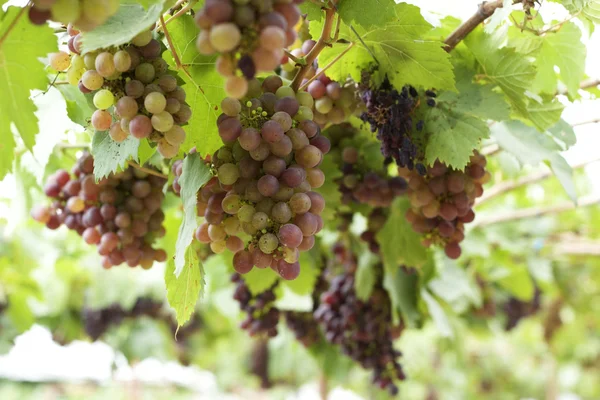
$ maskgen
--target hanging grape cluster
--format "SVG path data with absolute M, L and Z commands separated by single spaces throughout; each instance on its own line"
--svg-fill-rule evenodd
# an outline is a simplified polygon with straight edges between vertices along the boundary
M 398 394 L 398 388 L 394 383 L 395 379 L 404 380 L 405 376 L 401 366 L 397 360 L 402 354 L 393 348 L 393 341 L 396 337 L 398 332 L 392 327 L 391 306 L 390 300 L 382 285 L 382 267 L 378 266 L 378 274 L 377 281 L 368 300 L 364 302 L 358 299 L 354 288 L 356 267 L 356 258 L 352 252 L 340 244 L 334 247 L 335 261 L 344 267 L 344 272 L 332 279 L 329 289 L 321 297 L 321 304 L 314 314 L 315 318 L 322 326 L 325 332 L 325 337 L 329 342 L 341 346 L 342 352 L 361 364 L 364 368 L 373 370 L 373 382 L 382 389 L 388 390 L 392 395 Z
M 253 295 L 244 281 L 242 276 L 238 274 L 233 274 L 230 280 L 236 284 L 234 295 L 234 299 L 239 303 L 241 310 L 246 313 L 246 317 L 240 327 L 248 332 L 250 336 L 264 335 L 268 337 L 274 337 L 278 334 L 277 327 L 280 315 L 280 311 L 273 305 L 276 299 L 274 291 L 277 283 L 267 290 L 257 295 Z
M 93 103 L 96 109 L 91 118 L 91 124 L 96 131 L 108 131 L 114 142 L 121 142 L 127 139 L 130 135 L 138 139 L 146 138 L 151 142 L 157 143 L 157 150 L 164 158 L 172 158 L 178 154 L 179 148 L 186 138 L 186 134 L 182 126 L 190 120 L 192 114 L 191 109 L 186 102 L 186 92 L 179 86 L 176 76 L 169 72 L 167 62 L 161 58 L 163 47 L 159 41 L 153 38 L 151 29 L 138 34 L 129 44 L 109 49 L 102 49 L 92 52 L 81 54 L 81 34 L 76 34 L 69 39 L 70 55 L 64 52 L 53 53 L 49 55 L 51 66 L 58 71 L 67 71 L 67 80 L 73 85 L 77 85 L 83 93 L 93 93 Z
M 510 297 L 502 306 L 502 310 L 506 316 L 505 329 L 507 331 L 514 329 L 522 319 L 533 315 L 540 311 L 541 305 L 541 290 L 536 286 L 532 299 L 528 301 L 524 301 L 514 297 Z
M 235 253 L 233 260 L 235 270 L 243 275 L 254 267 L 261 268 L 271 267 L 285 279 L 295 279 L 300 272 L 299 251 L 307 251 L 314 246 L 314 235 L 322 229 L 323 221 L 320 215 L 325 206 L 324 198 L 312 189 L 321 187 L 325 180 L 324 174 L 318 167 L 330 148 L 329 140 L 320 134 L 320 127 L 305 116 L 312 116 L 310 108 L 300 105 L 303 98 L 310 95 L 304 92 L 297 94 L 289 87 L 283 86 L 280 77 L 274 76 L 265 79 L 262 84 L 248 93 L 252 96 L 241 101 L 231 98 L 224 99 L 221 106 L 224 113 L 218 119 L 219 133 L 225 145 L 213 155 L 211 161 L 216 174 L 200 191 L 198 197 L 198 213 L 207 220 L 197 229 L 196 238 L 203 243 L 209 243 L 212 250 L 218 254 L 227 248 Z M 251 81 L 255 87 L 258 81 Z
M 444 247 L 446 255 L 450 258 L 457 259 L 461 253 L 460 243 L 464 238 L 464 225 L 473 221 L 475 216 L 472 208 L 476 199 L 483 194 L 483 184 L 490 180 L 490 174 L 485 170 L 486 158 L 476 152 L 471 158 L 464 171 L 452 169 L 437 160 L 432 167 L 428 167 L 424 176 L 413 172 L 406 172 L 409 183 L 409 190 L 408 195 L 412 206 L 405 215 L 415 231 L 424 235 L 423 244 L 428 247 L 432 245 L 440 245 Z
M 271 72 L 280 65 L 285 56 L 284 49 L 295 41 L 297 37 L 295 26 L 300 21 L 300 11 L 297 5 L 303 0 L 283 1 L 275 1 L 271 0 L 257 1 L 207 0 L 200 12 L 196 14 L 196 23 L 201 29 L 196 44 L 199 52 L 204 55 L 219 54 L 216 65 L 217 71 L 226 78 L 225 87 L 228 96 L 239 99 L 245 96 L 248 89 L 248 82 L 259 72 Z
M 28 12 L 29 18 L 32 23 L 38 25 L 44 24 L 49 20 L 66 24 L 74 24 L 79 30 L 86 31 L 90 31 L 106 22 L 108 18 L 116 13 L 119 8 L 120 4 L 119 0 L 32 0 L 32 4 Z
M 44 189 L 45 195 L 54 200 L 50 206 L 41 206 L 32 210 L 32 217 L 53 230 L 63 225 L 81 235 L 87 244 L 96 245 L 102 258 L 102 267 L 107 268 L 125 263 L 131 267 L 140 266 L 146 269 L 150 268 L 155 261 L 164 262 L 167 256 L 164 250 L 153 249 L 152 245 L 155 239 L 164 236 L 165 230 L 162 225 L 164 217 L 161 207 L 164 196 L 162 189 L 167 180 L 130 167 L 121 173 L 112 175 L 96 183 L 93 173 L 94 160 L 90 154 L 85 153 L 78 160 L 71 173 L 61 169 L 47 179 Z
M 421 119 L 415 125 L 413 119 L 414 111 L 421 103 L 418 91 L 410 85 L 405 86 L 399 91 L 392 86 L 386 76 L 380 85 L 374 83 L 371 71 L 365 70 L 362 74 L 361 81 L 358 85 L 361 99 L 367 108 L 361 115 L 361 119 L 370 124 L 372 132 L 377 132 L 377 137 L 381 142 L 381 150 L 384 157 L 394 159 L 398 166 L 411 170 L 416 168 L 420 174 L 425 174 L 425 167 L 422 163 L 422 150 L 425 140 L 423 131 L 424 123 Z M 428 89 L 425 93 L 426 98 L 425 103 L 431 107 L 436 107 L 435 92 Z

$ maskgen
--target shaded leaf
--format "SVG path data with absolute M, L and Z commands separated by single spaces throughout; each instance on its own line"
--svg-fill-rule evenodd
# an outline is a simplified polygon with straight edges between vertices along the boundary
M 175 262 L 171 257 L 168 261 L 165 273 L 165 282 L 167 293 L 167 298 L 170 306 L 175 310 L 178 326 L 181 326 L 189 320 L 194 311 L 196 303 L 204 287 L 204 272 L 202 264 L 198 258 L 193 246 L 189 246 L 185 253 L 184 265 L 179 274 L 175 274 Z
M 124 141 L 119 143 L 114 141 L 110 136 L 108 131 L 98 131 L 93 135 L 91 152 L 94 157 L 94 175 L 97 180 L 101 179 L 109 175 L 125 168 L 128 160 L 132 159 L 137 161 L 138 157 L 138 152 L 140 141 L 132 136 L 130 136 Z

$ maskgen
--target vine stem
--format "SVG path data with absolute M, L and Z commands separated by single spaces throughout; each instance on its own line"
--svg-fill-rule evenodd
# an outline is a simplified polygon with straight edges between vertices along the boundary
M 331 34 L 333 28 L 335 16 L 335 11 L 332 7 L 325 9 L 325 21 L 321 35 L 317 42 L 310 52 L 306 55 L 305 59 L 306 65 L 302 66 L 295 76 L 291 86 L 297 92 L 304 78 L 304 77 L 321 51 L 330 44 Z
M 165 23 L 163 15 L 161 15 L 160 19 L 161 25 L 163 29 L 165 37 L 166 38 L 172 55 L 175 61 L 176 66 L 178 70 L 182 70 L 185 74 L 196 87 L 204 94 L 204 91 L 201 86 L 197 84 L 185 66 L 181 62 L 180 58 L 174 46 L 170 35 Z
M 172 21 L 178 18 L 188 12 L 197 2 L 197 0 L 190 0 L 187 5 L 179 10 L 174 14 L 167 20 L 165 21 L 165 25 L 169 24 Z M 183 3 L 188 0 L 181 1 L 173 7 L 170 9 L 172 10 L 176 9 L 178 5 L 184 4 Z M 163 30 L 163 28 L 162 24 L 156 27 L 155 31 L 158 32 L 162 30 Z
M 302 66 L 305 65 L 305 60 L 304 62 L 303 58 L 299 58 L 293 55 L 289 50 L 285 49 L 284 48 L 284 52 L 287 56 L 289 58 L 293 61 L 298 65 Z
M 523 177 L 515 181 L 506 181 L 498 183 L 485 191 L 483 196 L 476 201 L 476 206 L 480 206 L 481 204 L 510 191 L 514 190 L 527 185 L 541 181 L 552 176 L 554 174 L 549 170 L 547 171 L 537 172 Z M 573 164 L 572 169 L 579 169 L 596 162 L 600 161 L 600 156 L 574 165 Z
M 30 3 L 29 3 L 24 7 L 22 7 L 16 16 L 10 24 L 5 32 L 0 39 L 0 47 L 1 47 L 7 38 L 10 33 L 14 28 L 18 22 L 19 20 L 29 8 L 30 7 Z
M 600 195 L 592 195 L 581 198 L 576 205 L 571 201 L 562 202 L 556 205 L 544 207 L 535 207 L 512 211 L 505 213 L 496 213 L 487 217 L 476 219 L 472 224 L 473 228 L 478 227 L 485 227 L 491 225 L 502 223 L 511 222 L 527 219 L 556 214 L 575 209 L 595 205 L 600 203 Z
M 460 42 L 480 24 L 488 18 L 493 15 L 497 8 L 503 8 L 503 0 L 495 0 L 493 1 L 481 3 L 477 12 L 454 31 L 448 37 L 444 42 L 445 44 L 444 49 L 448 52 L 452 51 Z M 523 0 L 517 0 L 512 3 L 514 4 L 521 3 Z

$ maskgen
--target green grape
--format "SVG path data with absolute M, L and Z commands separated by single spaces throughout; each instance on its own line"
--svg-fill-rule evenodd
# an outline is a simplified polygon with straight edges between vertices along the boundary
M 216 254 L 218 254 L 223 253 L 226 249 L 227 248 L 225 240 L 221 240 L 219 241 L 211 242 L 210 245 L 211 250 Z
M 231 195 L 229 195 L 224 198 L 222 202 L 222 207 L 225 213 L 230 214 L 237 214 L 241 207 L 242 207 L 241 198 L 239 195 L 235 194 Z
M 103 110 L 107 109 L 114 104 L 114 96 L 111 91 L 106 89 L 101 89 L 94 95 L 93 102 L 97 109 Z
M 270 254 L 274 252 L 277 248 L 279 244 L 278 237 L 271 233 L 266 233 L 260 237 L 258 244 L 261 251 L 266 254 Z
M 97 55 L 97 53 L 93 52 L 89 53 L 88 53 L 83 56 L 84 60 L 85 67 L 89 70 L 95 70 L 95 62 Z
M 257 212 L 253 215 L 252 222 L 253 227 L 259 230 L 265 229 L 268 225 L 269 218 L 267 214 L 263 212 Z
M 113 61 L 114 61 L 115 69 L 120 72 L 124 72 L 128 71 L 131 67 L 132 63 L 132 60 L 130 55 L 127 51 L 121 50 L 115 53 Z
M 298 113 L 294 116 L 294 119 L 299 122 L 300 122 L 307 120 L 313 121 L 314 115 L 312 109 L 308 107 L 304 106 L 300 106 L 299 109 Z
M 278 98 L 290 97 L 295 98 L 296 94 L 296 92 L 289 86 L 282 86 L 277 89 L 275 93 Z
M 165 111 L 161 112 L 153 115 L 151 119 L 152 125 L 154 129 L 160 132 L 166 132 L 170 130 L 174 125 L 174 121 L 172 115 Z
M 147 95 L 144 100 L 144 106 L 149 113 L 153 114 L 157 114 L 165 110 L 166 104 L 166 99 L 164 95 L 159 92 L 152 92 Z
M 333 106 L 333 101 L 328 97 L 323 97 L 321 98 L 316 100 L 315 104 L 315 108 L 318 112 L 322 114 L 326 114 L 330 112 L 332 110 Z
M 314 105 L 314 100 L 310 93 L 306 92 L 298 92 L 296 95 L 296 100 L 299 102 L 300 106 L 304 106 L 312 109 Z
M 80 15 L 81 11 L 80 6 L 80 0 L 56 0 L 50 9 L 51 13 L 51 19 L 54 21 L 60 22 L 64 24 L 67 24 L 78 19 Z
M 241 38 L 241 33 L 238 27 L 232 23 L 222 23 L 212 27 L 210 31 L 210 41 L 213 48 L 222 53 L 228 52 L 236 48 L 240 42 Z
M 140 33 L 135 37 L 131 40 L 131 43 L 136 46 L 140 47 L 145 46 L 150 43 L 153 37 L 152 36 L 152 32 L 151 30 L 147 30 Z
M 222 224 L 227 234 L 231 236 L 237 235 L 237 234 L 240 230 L 240 223 L 238 218 L 234 217 L 230 218 L 228 218 L 224 220 Z
M 149 63 L 142 63 L 136 67 L 135 72 L 135 78 L 143 83 L 149 84 L 154 80 L 155 74 L 155 69 L 153 65 Z
M 241 105 L 239 101 L 239 100 L 233 98 L 227 97 L 222 100 L 221 104 L 221 108 L 224 114 L 225 114 L 232 117 L 236 117 L 241 111 Z
M 238 212 L 238 219 L 242 222 L 251 222 L 253 217 L 255 213 L 255 209 L 253 206 L 246 204 L 241 207 Z
M 235 183 L 238 179 L 240 175 L 239 169 L 236 164 L 229 163 L 221 165 L 218 169 L 218 178 L 221 183 L 225 185 L 231 185 Z

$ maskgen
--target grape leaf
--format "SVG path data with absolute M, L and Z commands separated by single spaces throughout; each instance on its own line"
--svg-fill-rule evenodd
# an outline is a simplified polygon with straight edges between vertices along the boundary
M 536 165 L 543 161 L 547 163 L 556 175 L 569 197 L 575 202 L 577 201 L 577 195 L 573 180 L 573 175 L 571 167 L 567 164 L 563 157 L 558 153 L 562 149 L 552 138 L 550 134 L 542 133 L 517 121 L 510 121 L 496 124 L 492 130 L 492 135 L 496 140 L 499 146 L 507 152 L 515 156 L 521 164 L 525 164 Z
M 91 31 L 82 34 L 82 52 L 87 53 L 98 49 L 121 45 L 129 42 L 142 31 L 146 30 L 158 20 L 163 10 L 164 4 L 164 0 L 150 6 L 147 10 L 140 4 L 122 4 L 116 14 L 112 16 L 102 25 Z
M 323 186 L 315 190 L 323 196 L 326 202 L 326 206 L 321 215 L 324 221 L 330 221 L 335 219 L 337 211 L 341 205 L 341 194 L 339 190 L 339 185 L 335 182 L 338 178 L 342 177 L 342 173 L 339 167 L 335 163 L 333 159 L 333 154 L 328 154 L 324 156 L 322 164 L 318 167 L 325 173 L 325 182 Z
M 447 316 L 444 310 L 437 300 L 428 292 L 426 288 L 421 288 L 421 297 L 424 301 L 434 322 L 442 337 L 453 337 L 453 330 L 450 324 Z
M 145 164 L 150 160 L 155 153 L 156 152 L 156 148 L 155 147 L 151 147 L 147 139 L 141 139 L 140 142 L 137 155 L 139 164 L 143 166 Z
M 378 25 L 378 26 L 394 19 L 394 8 L 396 4 L 393 0 L 375 0 L 366 8 L 364 0 L 342 0 L 338 6 L 338 13 L 341 18 L 346 24 L 350 24 L 354 23 L 359 25 L 363 28 L 369 28 Z
M 314 287 L 317 279 L 321 271 L 320 265 L 317 265 L 317 260 L 319 260 L 317 251 L 314 247 L 312 251 L 300 253 L 299 263 L 301 267 L 299 276 L 295 280 L 289 281 L 281 280 L 282 285 L 288 287 L 291 291 L 300 296 L 312 293 Z
M 521 29 L 515 26 L 511 26 L 508 30 L 508 41 L 507 45 L 514 48 L 518 52 L 523 54 L 528 55 L 534 56 L 541 47 L 544 41 L 544 37 L 532 34 L 531 35 L 521 31 Z
M 265 291 L 271 287 L 278 279 L 278 275 L 270 268 L 261 269 L 259 268 L 253 268 L 250 272 L 244 275 L 243 276 L 244 281 L 253 295 L 256 295 Z
M 90 104 L 86 96 L 80 91 L 78 87 L 68 84 L 70 85 L 58 85 L 56 86 L 63 96 L 66 102 L 68 117 L 74 122 L 82 126 L 86 127 L 88 124 L 91 116 L 95 110 Z
M 448 53 L 443 50 L 443 42 L 434 40 L 424 40 L 423 35 L 430 31 L 431 25 L 421 16 L 419 8 L 405 3 L 401 3 L 395 7 L 396 11 L 394 20 L 369 30 L 359 26 L 354 28 L 362 40 L 361 43 L 347 24 L 342 24 L 339 37 L 348 41 L 357 43 L 349 51 L 328 70 L 328 76 L 335 80 L 345 81 L 349 74 L 355 81 L 360 81 L 361 70 L 376 62 L 371 51 L 377 60 L 381 72 L 388 75 L 392 84 L 398 88 L 408 83 L 414 86 L 431 87 L 442 89 L 454 90 L 454 77 Z M 324 50 L 319 57 L 319 62 L 325 65 L 340 55 L 349 46 L 346 44 L 336 44 Z M 322 23 L 313 21 L 310 25 L 310 30 L 313 36 L 322 29 Z
M 581 13 L 587 18 L 593 22 L 600 23 L 600 0 L 564 0 L 560 3 L 572 14 Z
M 576 143 L 577 139 L 573 128 L 570 124 L 563 119 L 560 119 L 556 124 L 548 129 L 548 132 L 556 139 L 564 143 L 565 146 L 564 151 Z
M 413 274 L 409 275 L 396 265 L 391 268 L 385 268 L 385 272 L 384 276 L 383 285 L 390 297 L 393 308 L 392 318 L 395 324 L 399 323 L 398 312 L 400 312 L 406 325 L 412 328 L 418 326 L 421 317 L 417 307 L 418 281 L 418 274 Z
M 579 89 L 579 85 L 584 76 L 585 63 L 587 51 L 585 46 L 581 41 L 581 31 L 574 23 L 570 22 L 563 25 L 559 31 L 555 32 L 550 32 L 545 35 L 535 61 L 535 65 L 538 71 L 535 79 L 532 84 L 532 89 L 536 92 L 541 92 L 553 94 L 557 91 L 559 77 L 565 84 L 569 93 L 574 96 Z M 556 66 L 561 70 L 558 74 L 554 71 Z
M 15 142 L 11 125 L 13 125 L 26 147 L 31 150 L 35 143 L 35 137 L 38 132 L 38 120 L 34 113 L 37 108 L 30 99 L 30 91 L 36 89 L 45 89 L 48 83 L 44 65 L 37 59 L 57 50 L 56 38 L 51 28 L 47 26 L 35 26 L 28 21 L 27 15 L 20 14 L 22 9 L 18 7 L 9 7 L 6 12 L 0 9 L 0 35 L 4 40 L 0 45 L 0 181 L 11 170 L 14 157 Z M 6 32 L 15 21 L 12 31 Z
M 124 168 L 130 158 L 137 162 L 138 156 L 138 150 L 140 145 L 140 141 L 130 135 L 125 141 L 119 143 L 114 141 L 110 136 L 108 131 L 98 132 L 93 135 L 91 152 L 94 157 L 94 175 L 97 180 L 101 179 Z
M 485 121 L 469 115 L 461 114 L 447 108 L 441 103 L 427 112 L 425 130 L 429 133 L 428 142 L 425 153 L 425 158 L 428 164 L 432 165 L 437 159 L 456 169 L 463 169 L 468 163 L 474 149 L 476 149 L 482 139 L 489 137 L 489 129 Z
M 183 204 L 183 209 L 184 215 L 180 226 L 176 245 L 175 260 L 175 275 L 179 276 L 185 265 L 186 252 L 192 241 L 194 232 L 198 226 L 197 213 L 197 192 L 211 177 L 211 172 L 208 166 L 204 162 L 199 153 L 194 153 L 187 156 L 183 161 L 182 172 L 179 181 L 181 188 L 181 197 Z
M 192 117 L 185 128 L 187 135 L 185 143 L 181 147 L 181 151 L 186 151 L 195 146 L 202 155 L 211 154 L 222 146 L 222 142 L 219 136 L 216 122 L 219 114 L 219 105 L 225 94 L 223 87 L 223 79 L 216 70 L 214 65 L 216 57 L 207 57 L 199 54 L 194 43 L 198 34 L 198 30 L 192 16 L 186 15 L 172 21 L 168 27 L 173 43 L 182 63 L 187 65 L 189 76 L 181 70 L 179 75 L 185 83 L 183 87 L 187 95 L 186 101 L 192 109 Z M 165 52 L 162 57 L 173 67 L 175 63 L 170 52 Z
M 317 4 L 310 1 L 305 1 L 299 6 L 302 14 L 306 14 L 309 21 L 321 21 L 323 18 L 323 13 L 321 7 Z M 325 2 L 322 4 L 325 5 Z
M 525 120 L 531 121 L 539 131 L 543 131 L 555 125 L 560 119 L 564 106 L 558 99 L 550 95 L 546 95 L 539 101 L 536 99 L 529 99 L 529 102 L 527 106 L 527 112 Z
M 367 249 L 365 245 L 361 244 L 355 280 L 355 290 L 358 298 L 363 301 L 367 301 L 371 294 L 376 281 L 375 270 L 375 266 L 380 260 L 371 252 Z
M 185 252 L 185 256 L 184 265 L 178 275 L 175 271 L 176 269 L 173 258 L 169 258 L 165 272 L 165 282 L 167 293 L 167 298 L 170 306 L 175 310 L 178 326 L 181 326 L 189 320 L 194 311 L 196 303 L 205 285 L 203 266 L 196 253 L 193 246 L 189 246 Z
M 166 2 L 163 0 L 121 0 L 122 5 L 123 4 L 138 4 L 142 5 L 145 9 L 149 9 L 152 5 L 160 4 Z M 172 1 L 174 0 L 169 0 L 170 3 L 174 2 Z
M 535 76 L 535 67 L 513 48 L 498 48 L 491 35 L 485 34 L 481 28 L 477 28 L 468 35 L 465 39 L 465 43 L 475 58 L 481 70 L 480 76 L 486 79 L 498 86 L 508 98 L 516 111 L 525 118 L 529 118 L 527 107 L 525 92 L 530 86 Z
M 502 94 L 495 92 L 492 85 L 483 85 L 474 82 L 474 73 L 463 66 L 455 67 L 456 85 L 458 92 L 444 91 L 438 94 L 437 102 L 442 102 L 448 105 L 453 111 L 473 116 L 478 118 L 499 121 L 510 119 L 510 108 L 505 98 Z
M 405 216 L 406 211 L 410 208 L 410 203 L 407 199 L 401 198 L 397 198 L 392 205 L 390 209 L 390 214 L 383 228 L 377 234 L 376 238 L 381 248 L 382 259 L 387 270 L 392 270 L 397 269 L 403 264 L 417 267 L 423 265 L 427 260 L 427 254 L 426 250 L 421 244 L 421 240 L 420 235 L 413 231 Z

